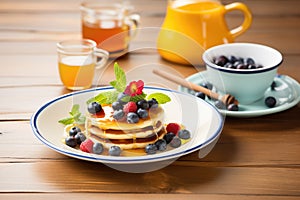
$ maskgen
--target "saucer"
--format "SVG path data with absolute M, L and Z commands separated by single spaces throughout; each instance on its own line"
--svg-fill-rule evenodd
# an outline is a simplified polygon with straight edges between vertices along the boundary
M 300 100 L 300 85 L 297 81 L 290 77 L 286 75 L 278 75 L 273 79 L 276 84 L 276 88 L 272 91 L 271 87 L 265 91 L 264 98 L 263 98 L 251 104 L 247 105 L 239 104 L 239 111 L 231 111 L 220 109 L 219 110 L 223 115 L 235 117 L 254 117 L 271 114 L 283 111 L 288 109 L 298 104 Z M 186 78 L 189 81 L 199 85 L 204 82 L 207 82 L 208 75 L 207 71 L 202 71 Z M 275 107 L 270 108 L 265 105 L 264 100 L 267 96 L 272 96 L 276 98 L 277 102 Z M 180 91 L 192 94 L 195 92 L 185 88 L 179 85 L 179 91 Z M 204 100 L 214 105 L 214 102 L 206 97 Z M 222 93 L 213 88 L 214 91 L 222 95 Z

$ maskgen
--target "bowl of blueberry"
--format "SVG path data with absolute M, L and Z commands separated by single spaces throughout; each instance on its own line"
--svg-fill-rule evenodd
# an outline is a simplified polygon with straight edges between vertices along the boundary
M 212 47 L 205 51 L 202 58 L 206 65 L 207 73 L 207 80 L 212 83 L 217 90 L 221 92 L 231 94 L 242 104 L 250 104 L 264 97 L 264 94 L 267 89 L 272 83 L 277 73 L 278 68 L 283 60 L 282 54 L 276 49 L 264 45 L 251 43 L 231 43 L 229 44 L 224 44 Z

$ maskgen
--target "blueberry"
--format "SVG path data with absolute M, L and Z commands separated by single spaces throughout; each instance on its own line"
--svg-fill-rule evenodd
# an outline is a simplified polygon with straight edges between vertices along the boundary
M 123 106 L 121 102 L 117 101 L 115 102 L 113 102 L 112 105 L 113 110 L 119 110 L 123 109 Z
M 245 63 L 244 60 L 244 58 L 240 57 L 239 56 L 238 61 L 241 63 Z
M 237 60 L 237 61 L 233 63 L 233 67 L 236 68 L 237 68 L 238 65 L 243 64 L 241 61 Z
M 177 136 L 175 136 L 171 141 L 169 144 L 170 144 L 170 146 L 174 148 L 179 148 L 177 147 L 181 146 L 181 141 L 179 137 Z
M 74 136 L 78 133 L 82 131 L 81 130 L 79 127 L 75 126 L 73 127 L 69 130 L 69 134 L 70 136 Z
M 133 123 L 137 123 L 139 121 L 139 117 L 136 113 L 130 112 L 127 114 L 127 122 L 133 124 Z
M 230 64 L 232 65 L 228 66 L 228 68 L 232 69 L 236 69 L 236 66 L 234 64 Z
M 190 131 L 189 131 L 185 129 L 181 129 L 180 131 L 179 129 L 178 136 L 179 138 L 184 139 L 185 139 L 185 140 L 190 138 L 191 136 Z
M 238 105 L 234 104 L 230 104 L 227 106 L 227 110 L 232 111 L 238 111 L 239 109 Z
M 237 57 L 232 55 L 228 57 L 222 55 L 218 57 L 217 56 L 214 60 L 214 63 L 218 65 L 226 68 L 237 69 L 257 69 L 263 67 L 260 65 L 256 64 L 253 58 L 249 57 L 245 58 L 241 57 Z
M 246 61 L 247 64 L 250 65 L 255 65 L 255 61 L 251 58 L 247 58 Z
M 65 141 L 66 145 L 67 145 L 74 148 L 75 147 L 77 146 L 77 142 L 75 138 L 70 136 L 66 138 L 65 137 Z
M 145 100 L 145 99 L 141 99 L 143 100 L 140 100 L 136 103 L 138 108 L 147 109 L 149 108 L 149 104 L 148 101 Z
M 145 148 L 145 152 L 148 154 L 155 154 L 157 151 L 157 146 L 154 144 L 148 144 Z
M 229 62 L 228 62 L 223 66 L 226 68 L 233 68 L 233 64 Z
M 165 151 L 167 147 L 167 144 L 165 140 L 164 139 L 160 139 L 156 141 L 155 144 L 157 148 L 157 150 L 161 151 Z
M 89 104 L 88 107 L 88 112 L 92 114 L 95 114 L 101 111 L 102 111 L 102 107 L 99 103 L 95 102 L 93 102 Z
M 210 90 L 212 90 L 213 86 L 210 82 L 204 82 L 200 84 L 201 86 Z
M 252 64 L 248 64 L 247 69 L 256 69 L 256 65 Z
M 93 153 L 97 154 L 101 154 L 102 153 L 104 149 L 102 144 L 97 142 L 93 144 Z
M 111 146 L 109 149 L 109 155 L 114 156 L 119 156 L 121 153 L 121 148 L 118 146 Z
M 168 145 L 175 136 L 175 134 L 171 132 L 168 132 L 168 133 L 164 135 L 163 139 L 165 140 Z
M 234 56 L 230 56 L 229 58 L 229 62 L 232 64 L 233 64 L 237 61 L 239 60 Z
M 216 58 L 214 63 L 219 66 L 223 66 L 222 67 L 228 62 L 228 58 L 226 56 L 222 55 Z
M 115 110 L 113 114 L 113 118 L 117 120 L 118 120 L 122 119 L 125 115 L 124 111 L 122 110 Z
M 276 99 L 274 97 L 270 96 L 266 98 L 265 101 L 266 107 L 267 105 L 270 109 L 271 108 L 275 107 L 276 103 Z
M 276 90 L 277 84 L 274 80 L 271 85 L 271 89 L 272 91 Z
M 247 69 L 247 65 L 241 63 L 237 65 L 236 68 L 237 69 Z
M 123 93 L 119 93 L 117 99 L 121 104 L 127 104 L 125 103 L 129 102 L 130 98 L 130 96 L 129 96 L 122 92 Z
M 226 105 L 220 100 L 218 100 L 214 102 L 214 105 L 219 109 L 226 109 Z
M 195 96 L 204 100 L 206 96 L 203 92 L 197 92 L 196 91 Z
M 156 99 L 155 98 L 151 98 L 153 99 L 148 100 L 149 108 L 157 108 L 158 107 L 158 103 Z
M 148 111 L 144 109 L 140 108 L 137 110 L 137 113 L 139 117 L 140 118 L 144 119 L 148 117 Z
M 74 138 L 76 139 L 77 143 L 77 144 L 81 144 L 82 142 L 86 140 L 86 136 L 81 132 L 80 132 L 76 134 Z

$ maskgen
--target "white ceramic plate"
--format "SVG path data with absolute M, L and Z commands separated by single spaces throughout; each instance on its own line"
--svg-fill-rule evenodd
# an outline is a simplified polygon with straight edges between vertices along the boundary
M 81 91 L 64 95 L 54 99 L 41 106 L 33 115 L 31 119 L 31 125 L 35 136 L 50 148 L 62 154 L 79 159 L 110 164 L 122 165 L 127 164 L 155 163 L 157 162 L 175 159 L 186 154 L 205 148 L 205 149 L 199 157 L 205 156 L 212 148 L 217 141 L 223 127 L 223 119 L 221 114 L 212 105 L 191 95 L 161 88 L 149 87 L 144 87 L 144 92 L 148 94 L 156 92 L 161 92 L 166 94 L 171 97 L 172 101 L 162 105 L 165 111 L 165 122 L 176 122 L 185 125 L 187 129 L 191 131 L 192 135 L 191 140 L 178 148 L 152 155 L 147 155 L 130 157 L 98 155 L 87 153 L 69 147 L 62 143 L 64 126 L 58 123 L 58 120 L 67 117 L 71 107 L 75 104 L 79 104 L 82 113 L 86 113 L 86 101 L 90 98 L 104 91 L 112 90 L 114 88 L 108 87 L 99 88 Z
M 229 111 L 220 109 L 219 111 L 224 115 L 234 117 L 254 117 L 271 114 L 283 111 L 288 109 L 298 104 L 300 100 L 300 86 L 298 82 L 290 77 L 285 75 L 277 75 L 274 80 L 277 86 L 275 90 L 268 89 L 265 93 L 265 97 L 259 100 L 254 103 L 247 105 L 239 104 L 239 111 Z M 194 74 L 186 79 L 196 84 L 200 84 L 208 81 L 208 75 L 206 71 L 205 71 Z M 269 96 L 274 96 L 277 100 L 277 105 L 272 108 L 267 107 L 264 102 L 264 99 Z M 191 93 L 194 92 L 187 89 L 183 87 L 179 87 L 179 91 L 187 93 Z M 205 100 L 213 105 L 214 103 L 210 99 L 206 98 Z

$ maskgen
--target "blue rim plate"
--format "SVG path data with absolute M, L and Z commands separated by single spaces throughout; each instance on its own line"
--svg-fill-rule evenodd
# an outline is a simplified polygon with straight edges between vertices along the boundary
M 166 94 L 171 97 L 172 101 L 162 105 L 165 111 L 165 123 L 173 122 L 182 123 L 192 134 L 191 140 L 178 148 L 152 155 L 136 156 L 130 157 L 98 155 L 83 152 L 69 147 L 62 142 L 64 125 L 58 123 L 58 120 L 67 117 L 71 107 L 75 104 L 80 104 L 80 112 L 84 113 L 86 109 L 86 101 L 90 98 L 102 92 L 112 90 L 112 87 L 100 87 L 87 90 L 80 91 L 64 95 L 56 98 L 44 104 L 35 112 L 31 118 L 31 126 L 35 136 L 48 147 L 62 154 L 79 159 L 110 164 L 128 164 L 149 163 L 175 159 L 179 157 L 203 148 L 211 144 L 215 144 L 222 130 L 224 121 L 222 116 L 215 107 L 206 102 L 188 94 L 163 88 L 149 87 L 145 87 L 144 92 L 148 94 L 156 92 L 161 92 Z
M 283 111 L 288 109 L 296 105 L 300 102 L 300 86 L 298 82 L 292 78 L 288 76 L 284 75 L 277 75 L 274 79 L 274 81 L 279 88 L 273 91 L 269 88 L 265 93 L 265 97 L 251 104 L 247 105 L 239 105 L 239 111 L 230 111 L 219 109 L 220 113 L 227 116 L 236 117 L 256 117 L 275 113 Z M 192 75 L 185 79 L 189 81 L 199 85 L 204 82 L 206 82 L 209 80 L 207 71 L 203 71 Z M 269 96 L 275 96 L 279 104 L 272 108 L 268 108 L 265 104 L 264 99 Z M 186 93 L 194 93 L 191 91 L 186 88 L 180 86 L 179 91 Z M 215 103 L 206 97 L 206 101 L 213 105 Z

